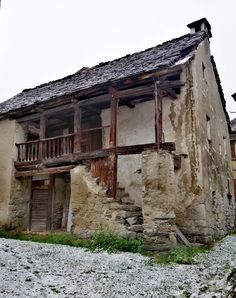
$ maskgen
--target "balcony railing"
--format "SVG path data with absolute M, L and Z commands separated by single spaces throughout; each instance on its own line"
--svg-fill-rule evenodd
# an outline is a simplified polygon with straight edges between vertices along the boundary
M 57 158 L 68 156 L 74 154 L 74 134 L 65 135 L 51 138 L 21 143 L 16 144 L 18 151 L 18 162 L 31 162 L 43 159 L 47 160 Z

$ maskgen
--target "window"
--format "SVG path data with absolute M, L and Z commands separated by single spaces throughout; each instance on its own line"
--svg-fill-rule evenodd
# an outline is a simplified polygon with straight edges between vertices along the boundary
M 206 116 L 207 126 L 207 138 L 210 143 L 211 141 L 211 133 L 210 122 L 210 118 L 207 114 Z

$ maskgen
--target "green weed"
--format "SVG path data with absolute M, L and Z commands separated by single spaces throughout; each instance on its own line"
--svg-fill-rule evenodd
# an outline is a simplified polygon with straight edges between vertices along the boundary
M 180 264 L 193 264 L 194 262 L 194 257 L 201 253 L 205 253 L 207 250 L 207 248 L 205 247 L 189 247 L 182 245 L 177 245 L 173 250 L 172 249 L 168 255 L 160 255 L 157 260 L 158 263 L 165 264 L 175 263 Z
M 29 233 L 25 233 L 17 231 L 12 231 L 0 229 L 0 238 L 8 238 L 20 240 L 37 242 L 42 243 L 47 243 L 56 244 L 67 245 L 75 247 L 81 247 L 86 248 L 92 251 L 99 250 L 104 250 L 110 253 L 120 251 L 128 252 L 139 253 L 145 254 L 142 241 L 134 239 L 121 237 L 109 231 L 97 231 L 92 235 L 91 239 L 80 239 L 73 235 L 64 233 L 49 233 L 45 235 L 39 234 Z

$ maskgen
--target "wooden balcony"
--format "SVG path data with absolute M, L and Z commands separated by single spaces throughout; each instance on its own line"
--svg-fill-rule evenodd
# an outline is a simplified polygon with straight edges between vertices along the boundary
M 44 161 L 57 159 L 65 157 L 72 156 L 74 152 L 74 136 L 76 135 L 72 134 L 65 135 L 56 137 L 21 143 L 16 144 L 18 151 L 18 157 L 17 162 L 26 163 L 34 162 L 39 161 L 46 160 Z

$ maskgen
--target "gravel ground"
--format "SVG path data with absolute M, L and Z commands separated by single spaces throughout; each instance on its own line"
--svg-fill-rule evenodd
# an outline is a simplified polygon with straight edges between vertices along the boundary
M 236 236 L 228 236 L 222 241 L 209 253 L 197 257 L 197 265 L 157 265 L 152 263 L 149 258 L 141 256 L 137 254 L 125 253 L 109 254 L 105 252 L 99 253 L 91 253 L 82 249 L 58 245 L 45 244 L 5 239 L 0 239 L 0 297 L 89 297 L 93 298 L 116 297 L 209 297 L 227 297 L 227 292 L 230 287 L 227 283 L 227 278 L 232 270 L 236 265 Z

